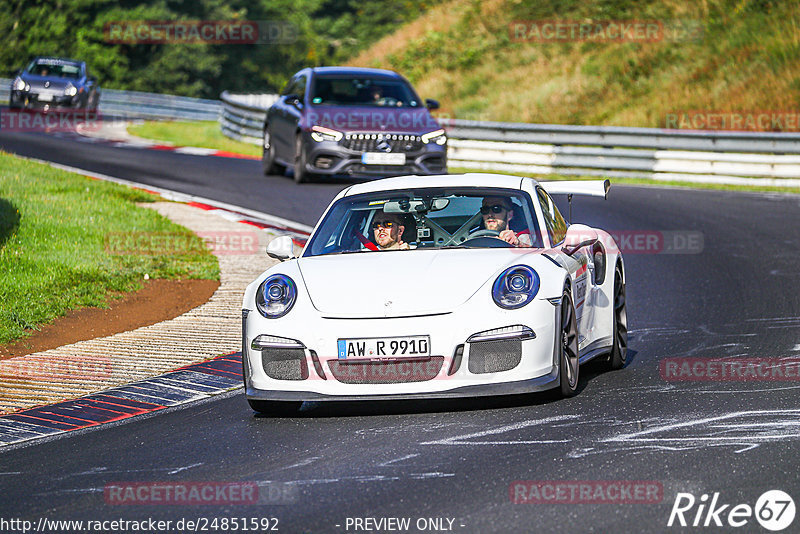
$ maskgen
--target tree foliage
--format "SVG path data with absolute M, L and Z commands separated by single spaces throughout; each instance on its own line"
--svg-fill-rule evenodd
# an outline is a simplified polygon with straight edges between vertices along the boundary
M 426 9 L 426 5 L 402 0 L 149 0 L 143 2 L 127 0 L 0 0 L 0 33 L 4 46 L 0 47 L 0 68 L 6 76 L 12 74 L 35 55 L 65 56 L 86 61 L 92 74 L 98 77 L 101 87 L 146 91 L 216 99 L 223 90 L 238 92 L 267 92 L 279 90 L 291 74 L 303 67 L 339 64 L 401 24 L 418 16 Z M 106 31 L 107 24 L 125 21 L 269 21 L 294 27 L 295 40 L 287 43 L 239 44 L 130 44 L 111 42 Z

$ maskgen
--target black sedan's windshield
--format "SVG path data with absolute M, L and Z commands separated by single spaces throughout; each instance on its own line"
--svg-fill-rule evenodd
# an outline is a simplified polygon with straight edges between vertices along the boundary
M 312 90 L 311 101 L 313 105 L 362 106 L 401 107 L 417 107 L 421 105 L 418 97 L 410 86 L 405 81 L 386 78 L 364 78 L 321 76 L 315 79 Z

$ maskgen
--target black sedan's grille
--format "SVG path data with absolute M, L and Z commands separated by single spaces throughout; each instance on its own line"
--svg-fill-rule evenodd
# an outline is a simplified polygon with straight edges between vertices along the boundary
M 422 149 L 423 145 L 421 138 L 419 136 L 404 134 L 372 134 L 368 133 L 362 134 L 353 133 L 346 135 L 344 142 L 344 147 L 353 150 L 361 152 L 416 152 Z

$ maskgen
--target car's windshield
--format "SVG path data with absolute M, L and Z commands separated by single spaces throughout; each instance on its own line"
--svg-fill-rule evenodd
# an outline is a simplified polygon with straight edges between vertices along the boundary
M 50 76 L 76 79 L 80 77 L 80 65 L 75 63 L 56 59 L 39 59 L 31 62 L 26 69 L 27 73 L 43 76 Z
M 418 97 L 410 85 L 403 81 L 386 78 L 359 78 L 339 76 L 318 76 L 314 80 L 310 102 L 314 105 L 358 106 L 403 107 L 417 107 L 421 105 Z
M 313 256 L 342 253 L 379 251 L 387 249 L 414 250 L 452 248 L 488 248 L 509 247 L 513 246 L 501 237 L 502 232 L 510 231 L 517 246 L 540 247 L 542 242 L 534 210 L 528 195 L 522 191 L 491 188 L 428 188 L 411 191 L 397 191 L 365 194 L 342 198 L 330 209 L 305 248 L 304 256 Z M 391 232 L 384 228 L 386 220 L 392 221 Z

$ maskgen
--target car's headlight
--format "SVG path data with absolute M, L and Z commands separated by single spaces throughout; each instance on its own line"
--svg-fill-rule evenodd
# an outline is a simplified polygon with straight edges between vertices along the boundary
M 24 91 L 28 89 L 28 87 L 26 83 L 22 78 L 18 77 L 14 80 L 13 85 L 13 89 L 19 91 Z
M 426 144 L 433 142 L 439 145 L 443 145 L 447 142 L 447 138 L 444 129 L 440 129 L 435 131 L 425 134 L 421 136 L 421 140 Z
M 256 304 L 257 308 L 262 315 L 267 318 L 277 318 L 281 317 L 290 311 L 296 301 L 297 291 L 294 281 L 290 277 L 280 274 L 269 276 L 260 286 L 256 293 Z
M 315 126 L 317 125 L 311 127 L 311 138 L 318 142 L 327 141 L 337 141 L 341 140 L 343 136 L 342 132 L 337 131 L 332 129 L 321 126 Z
M 78 91 L 76 87 L 71 84 L 69 84 L 65 89 L 64 94 L 67 96 L 74 96 L 76 95 Z
M 492 288 L 492 295 L 495 303 L 500 307 L 506 309 L 514 309 L 524 306 L 534 298 L 538 291 L 540 284 L 540 280 L 538 274 L 532 268 L 522 265 L 518 265 L 506 269 L 495 281 Z

